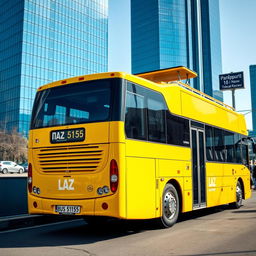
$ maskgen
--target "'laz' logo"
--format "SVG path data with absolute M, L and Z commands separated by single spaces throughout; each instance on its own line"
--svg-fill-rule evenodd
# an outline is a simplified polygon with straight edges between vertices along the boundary
M 57 140 L 64 140 L 65 139 L 64 135 L 64 131 L 60 131 L 62 132 L 52 132 L 52 141 Z
M 74 190 L 73 183 L 74 185 L 74 179 L 64 179 L 63 182 L 60 178 L 58 181 L 58 190 L 62 191 L 65 190 Z

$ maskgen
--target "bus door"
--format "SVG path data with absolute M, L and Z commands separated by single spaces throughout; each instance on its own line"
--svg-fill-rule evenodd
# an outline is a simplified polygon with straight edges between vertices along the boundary
M 206 185 L 205 164 L 205 154 L 204 127 L 192 127 L 191 129 L 192 161 L 192 168 L 193 176 L 192 174 L 193 182 L 193 209 L 206 207 Z

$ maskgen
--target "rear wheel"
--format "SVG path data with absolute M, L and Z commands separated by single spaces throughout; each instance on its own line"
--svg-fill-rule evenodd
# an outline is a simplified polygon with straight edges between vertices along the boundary
M 8 172 L 8 171 L 5 167 L 2 171 L 3 174 L 7 174 Z
M 238 181 L 236 187 L 236 202 L 230 203 L 230 206 L 233 208 L 237 209 L 241 207 L 242 206 L 242 202 L 243 196 L 242 186 L 240 182 L 241 181 Z
M 23 169 L 21 167 L 19 170 L 20 175 L 21 174 L 23 173 Z
M 165 228 L 173 226 L 177 221 L 179 214 L 179 205 L 180 203 L 177 191 L 175 187 L 171 184 L 166 184 L 163 194 L 162 201 L 162 216 L 160 219 L 160 225 Z

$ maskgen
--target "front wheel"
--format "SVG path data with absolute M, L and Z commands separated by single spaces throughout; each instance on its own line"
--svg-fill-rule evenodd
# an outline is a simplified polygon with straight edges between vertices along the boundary
M 180 203 L 178 194 L 176 188 L 171 184 L 166 184 L 163 194 L 162 201 L 162 216 L 160 219 L 160 225 L 165 228 L 173 226 L 176 222 L 178 218 L 179 214 L 179 207 Z
M 2 171 L 3 174 L 7 174 L 8 172 L 8 171 L 5 167 Z
M 242 186 L 240 182 L 241 181 L 238 181 L 236 187 L 236 202 L 230 203 L 230 206 L 233 208 L 238 209 L 242 206 L 242 202 L 243 196 Z

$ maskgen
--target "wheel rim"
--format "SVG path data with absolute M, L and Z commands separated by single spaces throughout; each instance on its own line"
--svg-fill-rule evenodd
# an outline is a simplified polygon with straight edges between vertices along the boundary
M 172 192 L 168 191 L 165 195 L 164 200 L 164 213 L 165 215 L 169 220 L 173 218 L 175 215 L 177 211 L 177 202 L 176 198 Z
M 242 190 L 239 184 L 237 184 L 236 190 L 237 202 L 240 204 L 242 201 Z

